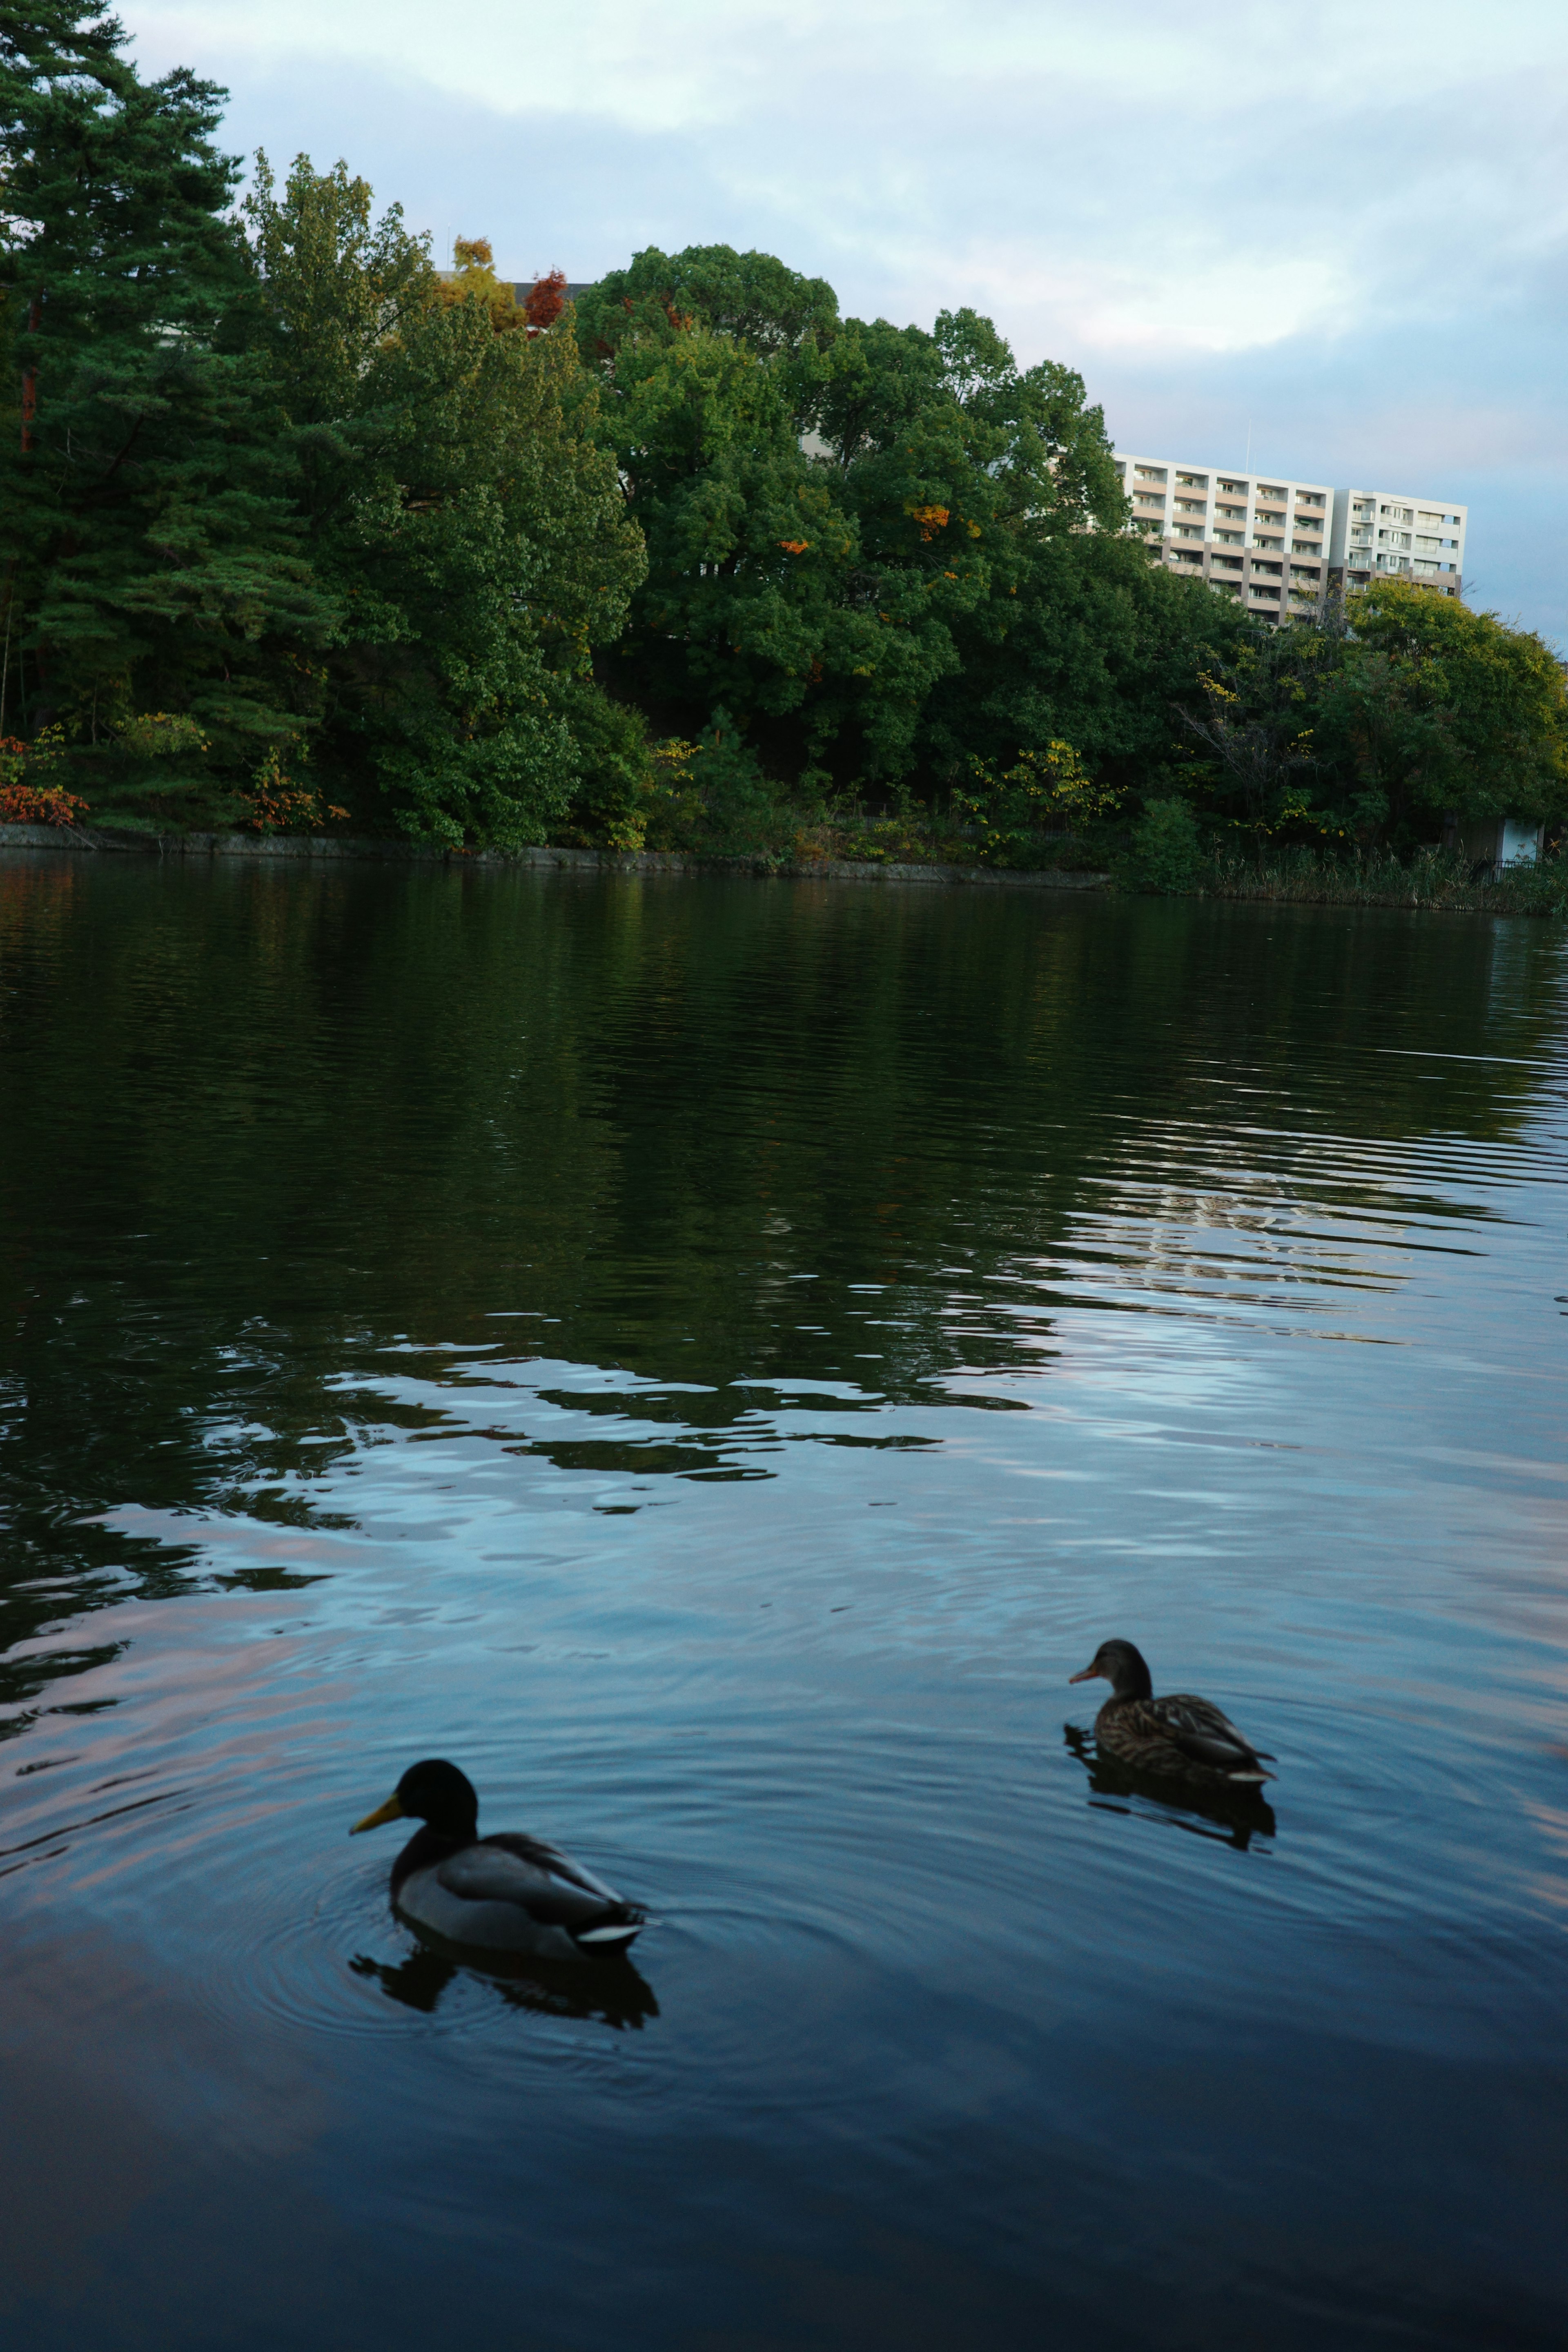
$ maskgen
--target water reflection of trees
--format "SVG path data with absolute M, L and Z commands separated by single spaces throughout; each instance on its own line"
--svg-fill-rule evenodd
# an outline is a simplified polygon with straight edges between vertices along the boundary
M 639 1384 L 603 1409 L 656 1420 L 667 1461 L 637 1441 L 639 1472 L 702 1475 L 746 1416 L 828 1385 L 845 1405 L 928 1396 L 933 1380 L 1049 1363 L 1058 1271 L 1078 1272 L 1089 1219 L 1126 1265 L 1157 1273 L 1160 1218 L 1184 1201 L 1241 1233 L 1260 1217 L 1288 1256 L 1292 1219 L 1406 1209 L 1426 1139 L 1517 1137 L 1538 1095 L 1537 1056 L 1559 1002 L 1552 935 L 1512 926 L 1508 988 L 1493 987 L 1499 927 L 1479 921 L 968 892 L 376 869 L 313 871 L 54 858 L 0 861 L 0 1251 L 12 1307 L 0 1360 L 11 1578 L 0 1599 L 5 1648 L 92 1600 L 178 1587 L 197 1556 L 91 1525 L 91 1515 L 129 1500 L 166 1512 L 222 1502 L 310 1518 L 309 1472 L 390 1423 L 428 1426 L 431 1412 L 375 1385 L 386 1351 L 522 1345 Z M 47 1659 L 9 1669 L 0 1701 L 47 1681 Z M 609 1422 L 579 1462 L 599 1469 L 618 1443 Z

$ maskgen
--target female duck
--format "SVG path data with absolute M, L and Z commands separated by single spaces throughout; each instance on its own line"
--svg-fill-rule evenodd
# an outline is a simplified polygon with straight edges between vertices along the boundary
M 644 1926 L 647 1915 L 560 1851 L 521 1832 L 478 1836 L 478 1795 L 464 1773 L 447 1760 L 428 1759 L 409 1767 L 386 1802 L 353 1826 L 354 1835 L 397 1818 L 412 1818 L 424 1823 L 393 1864 L 390 1890 L 393 1903 L 406 1917 L 456 1943 L 558 1960 L 582 1960 L 627 1947 Z
M 1263 1767 L 1277 1759 L 1255 1748 L 1219 1709 L 1206 1699 L 1180 1693 L 1155 1698 L 1148 1666 L 1134 1644 L 1118 1638 L 1102 1643 L 1089 1666 L 1068 1679 L 1075 1684 L 1100 1677 L 1110 1682 L 1113 1690 L 1096 1717 L 1095 1738 L 1100 1751 L 1137 1770 L 1211 1785 L 1255 1786 L 1275 1777 Z

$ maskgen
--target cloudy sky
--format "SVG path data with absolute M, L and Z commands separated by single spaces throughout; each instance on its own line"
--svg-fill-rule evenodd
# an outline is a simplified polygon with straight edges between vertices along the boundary
M 1561 0 L 121 0 L 143 71 L 183 61 L 229 87 L 235 149 L 346 160 L 444 249 L 454 234 L 490 236 L 502 270 L 593 278 L 647 244 L 758 246 L 833 282 L 847 312 L 929 324 L 938 310 L 968 302 L 994 316 L 1025 360 L 1051 356 L 1079 367 L 1122 446 L 1223 465 L 1252 464 L 1280 473 L 1470 503 L 1468 594 L 1568 646 L 1568 454 L 1563 436 L 1568 267 L 1568 11 Z

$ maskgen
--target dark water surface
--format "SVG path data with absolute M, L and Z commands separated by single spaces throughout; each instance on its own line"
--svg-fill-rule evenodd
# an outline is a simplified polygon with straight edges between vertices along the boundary
M 247 869 L 14 855 L 0 865 L 0 1132 L 5 1559 L 0 1588 L 1 2329 L 30 2352 L 505 2344 L 560 2352 L 748 2347 L 1560 2347 L 1568 2329 L 1568 1613 L 1564 1607 L 1564 944 L 1557 928 L 1517 921 L 723 881 Z M 386 1906 L 395 1830 L 350 1843 L 346 1828 L 426 1752 L 468 1768 L 492 1825 L 555 1835 L 656 1913 L 630 1970 L 497 1979 L 420 1948 Z M 1078 1740 L 1104 1689 L 1066 1685 L 1106 1633 L 1142 1644 L 1161 1686 L 1205 1691 L 1281 1759 L 1270 1814 L 1187 1811 L 1109 1780 Z

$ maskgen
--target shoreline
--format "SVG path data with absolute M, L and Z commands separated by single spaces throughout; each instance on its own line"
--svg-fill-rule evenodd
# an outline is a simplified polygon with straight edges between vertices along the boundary
M 765 878 L 875 882 L 889 881 L 1077 890 L 1107 888 L 1110 873 L 1054 868 L 1010 870 L 948 864 L 819 859 L 773 863 L 763 857 L 706 857 L 678 852 L 596 850 L 543 845 L 512 849 L 460 849 L 374 838 L 205 833 L 160 835 L 120 833 L 114 829 L 0 824 L 0 847 L 93 854 L 277 860 L 306 863 L 374 862 L 493 868 L 517 866 L 585 872 L 747 875 Z
M 41 852 L 321 866 L 368 864 L 629 875 L 729 877 L 1086 893 L 1124 892 L 1130 885 L 1110 871 L 1061 868 L 1006 869 L 938 862 L 802 859 L 774 862 L 764 856 L 711 856 L 685 852 L 626 851 L 543 845 L 510 849 L 455 848 L 389 838 L 205 832 L 156 835 L 104 827 L 0 824 L 0 851 Z M 1452 896 L 1422 895 L 1419 888 L 1314 887 L 1316 877 L 1278 874 L 1246 882 L 1235 871 L 1205 887 L 1140 891 L 1133 882 L 1132 894 L 1221 903 L 1395 910 L 1499 919 L 1563 920 L 1568 903 L 1499 903 L 1490 885 L 1474 883 Z

